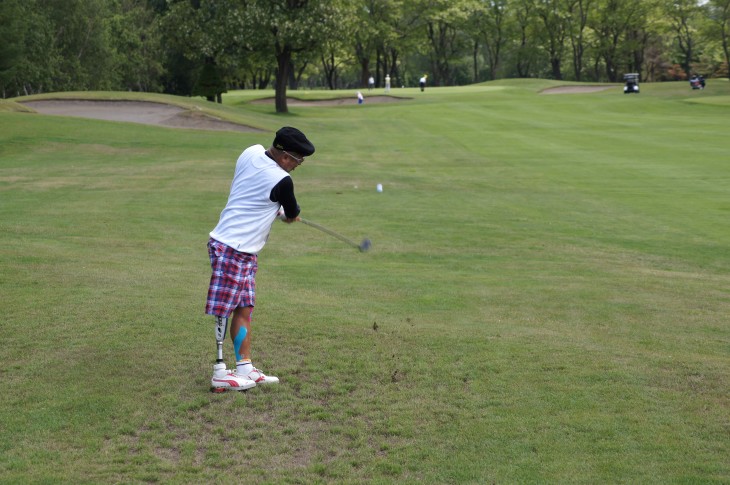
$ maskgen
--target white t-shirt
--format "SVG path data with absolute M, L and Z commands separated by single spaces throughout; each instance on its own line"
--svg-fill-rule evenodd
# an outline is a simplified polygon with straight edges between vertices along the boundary
M 275 185 L 289 174 L 265 154 L 265 148 L 261 145 L 255 145 L 246 149 L 238 158 L 228 201 L 220 216 L 218 224 L 210 234 L 211 237 L 238 251 L 256 255 L 265 245 L 272 225 L 276 218 L 280 203 L 270 201 L 270 194 Z

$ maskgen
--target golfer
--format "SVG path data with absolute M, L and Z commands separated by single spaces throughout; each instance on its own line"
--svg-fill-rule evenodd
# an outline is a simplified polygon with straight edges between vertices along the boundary
M 277 131 L 271 148 L 266 149 L 261 145 L 254 145 L 246 149 L 238 158 L 228 200 L 217 225 L 210 234 L 208 248 L 212 272 L 207 298 L 206 313 L 215 317 L 218 354 L 211 383 L 213 391 L 244 390 L 259 384 L 279 382 L 278 378 L 266 375 L 251 363 L 251 329 L 252 315 L 255 304 L 255 277 L 257 269 L 257 254 L 265 245 L 273 222 L 280 216 L 283 221 L 289 223 L 299 220 L 300 209 L 295 198 L 293 181 L 288 174 L 304 162 L 304 157 L 312 155 L 316 149 L 302 132 L 293 127 L 284 127 Z M 222 356 L 222 348 L 230 318 L 230 337 L 231 335 L 236 361 L 236 370 L 228 370 Z

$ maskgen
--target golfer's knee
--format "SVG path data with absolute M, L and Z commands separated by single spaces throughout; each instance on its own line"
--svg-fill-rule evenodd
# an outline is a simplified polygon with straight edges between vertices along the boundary
M 242 323 L 250 324 L 252 320 L 253 307 L 249 306 L 244 307 L 239 307 L 234 310 L 233 316 L 237 323 L 244 324 Z

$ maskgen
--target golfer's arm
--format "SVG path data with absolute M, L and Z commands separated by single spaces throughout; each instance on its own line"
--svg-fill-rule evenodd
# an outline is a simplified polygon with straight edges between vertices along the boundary
M 294 219 L 299 215 L 300 211 L 294 192 L 294 187 L 292 178 L 288 176 L 280 181 L 272 190 L 270 194 L 270 200 L 273 202 L 279 202 L 283 207 L 285 214 L 288 219 Z

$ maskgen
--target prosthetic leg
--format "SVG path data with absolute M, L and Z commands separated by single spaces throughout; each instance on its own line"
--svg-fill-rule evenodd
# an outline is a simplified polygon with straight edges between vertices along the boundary
M 223 358 L 223 346 L 225 338 L 227 332 L 228 322 L 228 318 L 226 317 L 215 316 L 216 326 L 215 332 L 216 332 L 217 355 L 216 364 L 223 364 L 223 369 L 225 369 L 225 366 Z

